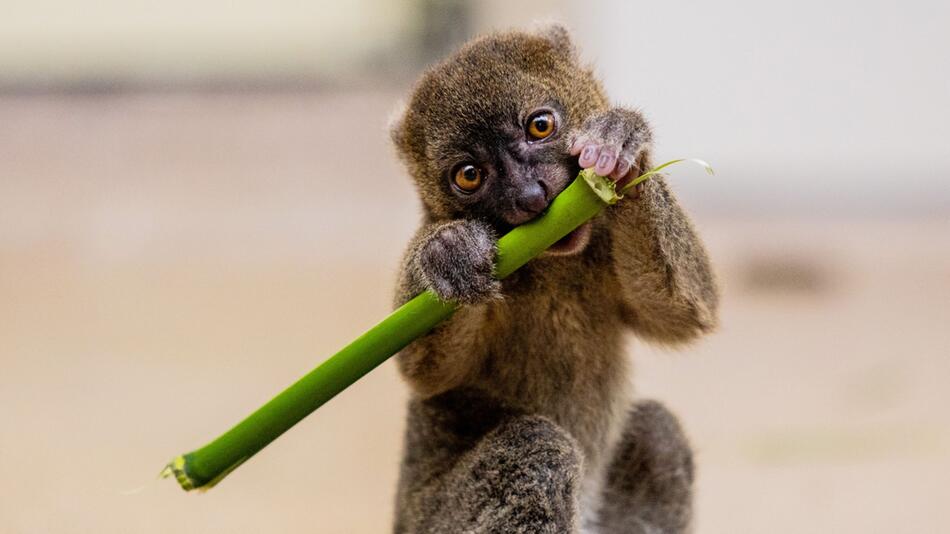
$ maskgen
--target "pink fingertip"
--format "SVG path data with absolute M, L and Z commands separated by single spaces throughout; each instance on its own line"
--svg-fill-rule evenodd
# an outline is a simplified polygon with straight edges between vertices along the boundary
M 569 148 L 569 154 L 577 156 L 581 152 L 583 143 L 578 139 L 572 142 Z
M 598 175 L 607 176 L 615 169 L 616 159 L 613 155 L 606 152 L 602 152 L 598 159 L 595 167 L 595 171 Z
M 616 181 L 617 181 L 625 177 L 629 172 L 631 167 L 631 163 L 624 159 L 619 160 L 615 169 L 609 176 Z
M 582 168 L 588 168 L 593 166 L 597 163 L 600 153 L 600 147 L 596 145 L 586 145 L 580 155 L 579 164 Z

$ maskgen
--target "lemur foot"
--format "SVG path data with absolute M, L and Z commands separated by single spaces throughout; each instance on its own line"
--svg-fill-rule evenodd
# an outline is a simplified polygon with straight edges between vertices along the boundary
M 399 534 L 571 534 L 577 531 L 578 503 L 581 481 L 582 456 L 577 443 L 564 429 L 545 417 L 520 414 L 475 391 L 455 390 L 424 400 L 414 400 L 411 404 L 404 473 L 400 490 L 400 506 L 395 532 Z
M 677 534 L 689 531 L 692 513 L 692 485 L 694 477 L 694 466 L 691 448 L 676 417 L 661 404 L 650 399 L 637 403 L 630 412 L 622 438 L 608 471 L 599 518 L 602 534 L 638 533 L 643 534 L 661 532 L 665 534 Z
M 611 177 L 621 188 L 636 177 L 642 153 L 651 143 L 651 132 L 644 118 L 638 112 L 618 108 L 614 108 L 588 119 L 578 131 L 573 133 L 569 152 L 573 155 L 579 155 L 579 165 L 584 169 L 593 167 L 598 175 Z
M 447 224 L 435 230 L 422 245 L 418 257 L 419 266 L 425 283 L 431 289 L 443 300 L 452 300 L 468 304 L 482 302 L 499 297 L 500 284 L 493 276 L 494 261 L 496 254 L 496 240 L 490 229 L 482 223 L 468 220 L 458 220 Z

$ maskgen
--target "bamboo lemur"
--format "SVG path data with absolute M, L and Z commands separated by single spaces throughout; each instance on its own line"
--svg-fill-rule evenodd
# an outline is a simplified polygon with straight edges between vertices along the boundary
M 427 71 L 417 83 L 405 112 L 392 124 L 392 139 L 416 183 L 424 208 L 424 222 L 405 255 L 396 302 L 400 304 L 427 288 L 465 304 L 451 319 L 400 352 L 397 365 L 413 389 L 394 529 L 398 533 L 452 533 L 683 532 L 690 527 L 693 468 L 691 451 L 675 417 L 655 401 L 633 403 L 628 392 L 629 366 L 623 349 L 626 330 L 665 345 L 693 340 L 716 325 L 717 292 L 705 251 L 662 178 L 649 180 L 633 199 L 626 199 L 563 239 L 503 282 L 492 277 L 496 237 L 539 215 L 583 167 L 625 183 L 650 166 L 651 130 L 639 111 L 611 106 L 592 70 L 580 64 L 567 30 L 556 24 L 533 33 L 502 33 L 478 38 Z

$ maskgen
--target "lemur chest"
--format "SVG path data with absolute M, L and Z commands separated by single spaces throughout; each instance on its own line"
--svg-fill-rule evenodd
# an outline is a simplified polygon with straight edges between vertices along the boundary
M 565 290 L 528 292 L 506 296 L 505 300 L 489 305 L 483 336 L 483 364 L 479 372 L 479 381 L 508 400 L 527 409 L 556 416 L 563 411 L 581 410 L 596 414 L 602 405 L 609 404 L 619 381 L 626 380 L 626 359 L 622 349 L 622 326 L 608 296 L 601 294 L 599 286 L 579 291 Z

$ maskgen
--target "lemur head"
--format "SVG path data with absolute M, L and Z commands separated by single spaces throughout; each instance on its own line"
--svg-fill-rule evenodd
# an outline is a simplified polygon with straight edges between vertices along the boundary
M 540 214 L 580 171 L 576 157 L 569 156 L 569 133 L 596 111 L 606 106 L 606 97 L 589 69 L 581 66 L 566 29 L 552 25 L 539 32 L 498 34 L 476 39 L 445 60 L 429 69 L 415 86 L 404 114 L 393 125 L 391 134 L 397 148 L 415 180 L 428 216 L 432 219 L 480 218 L 503 232 Z

